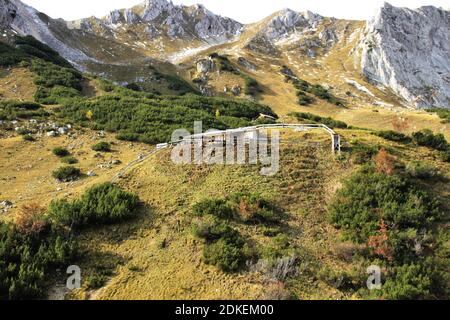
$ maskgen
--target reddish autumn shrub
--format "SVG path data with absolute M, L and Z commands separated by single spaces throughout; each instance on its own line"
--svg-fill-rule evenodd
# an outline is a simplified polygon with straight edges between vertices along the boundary
M 17 214 L 15 222 L 18 229 L 21 233 L 28 236 L 31 235 L 39 234 L 48 226 L 48 222 L 46 221 L 45 216 L 46 209 L 38 204 L 36 203 L 31 203 L 22 206 Z
M 376 167 L 376 171 L 379 173 L 383 173 L 387 175 L 392 175 L 394 174 L 396 158 L 392 156 L 391 156 L 383 147 L 375 157 L 374 159 Z
M 394 254 L 392 249 L 389 244 L 389 237 L 388 228 L 384 220 L 381 220 L 380 226 L 380 230 L 379 230 L 377 235 L 370 236 L 368 241 L 368 245 L 371 249 L 374 254 L 382 257 L 388 260 L 388 261 L 392 261 L 394 257 L 393 256 Z

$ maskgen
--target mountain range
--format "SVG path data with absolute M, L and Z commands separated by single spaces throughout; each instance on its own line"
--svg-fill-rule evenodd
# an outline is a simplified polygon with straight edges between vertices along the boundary
M 336 73 L 337 78 L 329 80 L 328 86 L 352 85 L 360 89 L 373 104 L 390 105 L 413 108 L 450 107 L 450 12 L 431 6 L 416 9 L 399 8 L 386 4 L 376 12 L 373 18 L 367 21 L 353 21 L 324 17 L 311 12 L 297 12 L 287 9 L 277 12 L 257 23 L 245 25 L 231 19 L 213 13 L 201 5 L 188 6 L 176 5 L 166 0 L 147 0 L 135 7 L 113 11 L 103 18 L 92 17 L 75 21 L 53 19 L 18 0 L 1 0 L 0 5 L 0 22 L 4 38 L 14 34 L 31 35 L 50 46 L 81 70 L 102 75 L 118 82 L 127 83 L 139 81 L 144 82 L 142 74 L 130 72 L 123 76 L 123 66 L 133 66 L 138 68 L 143 65 L 166 66 L 163 70 L 181 75 L 188 81 L 193 80 L 189 70 L 197 61 L 213 51 L 226 54 L 236 59 L 244 59 L 252 65 L 263 65 L 261 59 L 271 64 L 289 65 L 304 74 L 327 72 Z M 330 61 L 325 62 L 331 54 L 351 62 L 355 77 L 350 78 L 345 74 L 349 67 L 339 68 Z M 309 62 L 309 67 L 304 66 L 301 62 Z M 386 99 L 386 94 L 395 99 Z M 262 70 L 270 73 L 274 70 Z M 344 92 L 335 92 L 338 96 Z

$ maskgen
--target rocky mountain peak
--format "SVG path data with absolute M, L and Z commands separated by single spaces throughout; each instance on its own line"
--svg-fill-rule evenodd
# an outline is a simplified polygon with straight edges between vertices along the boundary
M 269 39 L 273 40 L 277 40 L 282 37 L 288 36 L 290 34 L 298 31 L 302 31 L 306 29 L 313 29 L 317 27 L 323 19 L 323 17 L 317 14 L 315 14 L 309 11 L 303 13 L 294 11 L 290 9 L 285 9 L 280 11 L 272 17 L 266 27 L 263 31 Z
M 435 106 L 450 108 L 450 16 L 449 12 L 432 6 L 428 6 L 413 10 L 405 8 L 398 8 L 386 3 L 367 24 L 361 40 L 362 52 L 362 72 L 370 81 L 389 88 L 402 97 L 412 106 L 422 108 Z
M 166 35 L 172 38 L 184 38 L 188 39 L 199 38 L 203 40 L 214 38 L 227 39 L 240 33 L 243 25 L 231 19 L 222 17 L 211 12 L 202 5 L 194 5 L 189 7 L 181 5 L 176 5 L 166 0 L 146 0 L 141 4 L 129 9 L 125 9 L 112 11 L 109 15 L 102 19 L 104 29 L 113 28 L 118 24 L 124 24 L 130 26 L 138 24 L 145 24 L 150 37 L 154 37 L 160 35 Z

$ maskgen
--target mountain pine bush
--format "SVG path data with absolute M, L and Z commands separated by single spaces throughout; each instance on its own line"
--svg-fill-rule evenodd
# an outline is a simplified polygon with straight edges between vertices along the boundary
M 136 195 L 129 193 L 110 183 L 96 185 L 87 190 L 80 199 L 70 202 L 66 200 L 60 200 L 52 201 L 49 207 L 49 214 L 52 219 L 59 224 L 76 227 L 83 227 L 93 225 L 108 224 L 120 222 L 136 216 L 139 205 L 139 199 Z

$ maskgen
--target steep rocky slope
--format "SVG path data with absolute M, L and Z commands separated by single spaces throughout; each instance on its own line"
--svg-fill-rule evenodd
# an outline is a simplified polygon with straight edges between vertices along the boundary
M 82 61 L 93 60 L 81 50 L 75 47 L 67 44 L 67 39 L 59 39 L 56 33 L 56 29 L 65 30 L 65 22 L 51 19 L 44 14 L 37 11 L 33 8 L 17 0 L 2 0 L 0 3 L 0 26 L 3 30 L 5 35 L 11 34 L 30 35 L 42 42 L 47 44 L 71 62 L 77 64 Z
M 420 108 L 432 106 L 441 107 L 450 107 L 450 12 L 430 6 L 414 10 L 403 8 L 396 8 L 386 3 L 378 12 L 375 17 L 367 23 L 362 39 L 362 72 L 369 80 L 390 88 L 409 103 Z

